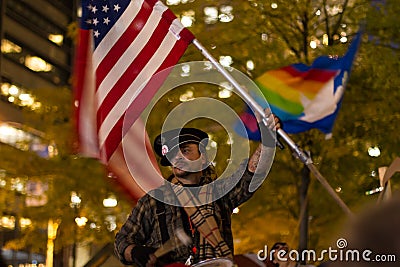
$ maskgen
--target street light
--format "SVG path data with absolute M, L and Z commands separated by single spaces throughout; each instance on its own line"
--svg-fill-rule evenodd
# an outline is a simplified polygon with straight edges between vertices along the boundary
M 81 201 L 81 199 L 75 191 L 72 191 L 71 194 L 71 201 L 70 206 L 73 208 L 79 208 Z
M 60 223 L 60 221 L 55 221 L 55 222 L 51 219 L 49 219 L 48 224 L 48 233 L 47 248 L 46 266 L 48 267 L 52 267 L 53 265 L 53 261 L 54 245 L 54 241 L 56 237 L 57 233 L 57 230 Z
M 107 230 L 111 232 L 115 230 L 117 225 L 116 222 L 116 216 L 112 215 L 113 214 L 108 214 L 105 219 L 107 227 Z M 108 197 L 103 200 L 103 206 L 106 208 L 113 208 L 117 206 L 118 204 L 118 202 L 116 198 L 113 194 L 110 194 Z M 107 213 L 111 211 L 109 209 Z
M 117 206 L 118 202 L 115 196 L 113 195 L 109 195 L 107 198 L 103 199 L 103 206 L 107 208 L 112 208 Z
M 78 208 L 79 208 L 81 203 L 81 199 L 78 194 L 74 191 L 72 191 L 70 201 L 71 199 L 70 206 L 70 207 L 74 209 L 74 215 L 76 219 L 78 216 Z M 73 267 L 76 267 L 76 256 L 77 258 L 76 252 L 77 234 L 77 228 L 78 227 L 74 226 L 74 239 L 72 251 L 73 265 Z
M 88 221 L 89 220 L 85 217 L 77 217 L 76 216 L 75 221 L 78 227 L 82 227 L 85 226 Z
M 368 148 L 368 152 L 369 156 L 374 157 L 379 157 L 381 153 L 379 147 L 375 146 L 376 147 L 370 147 Z

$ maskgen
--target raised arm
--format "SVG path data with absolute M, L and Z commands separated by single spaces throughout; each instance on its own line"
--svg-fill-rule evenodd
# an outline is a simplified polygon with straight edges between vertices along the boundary
M 231 202 L 232 208 L 236 207 L 248 200 L 260 186 L 265 179 L 273 160 L 275 151 L 276 141 L 273 131 L 274 131 L 280 127 L 280 119 L 270 113 L 269 114 L 267 128 L 261 129 L 262 135 L 262 141 L 248 161 L 244 161 L 239 167 L 237 171 L 233 173 L 231 177 L 221 180 L 219 184 L 223 190 L 228 191 L 227 196 Z M 259 128 L 265 127 L 263 125 Z
M 269 109 L 264 110 L 266 114 L 264 120 L 258 116 L 257 117 L 260 126 L 261 134 L 261 142 L 260 144 L 249 160 L 248 166 L 248 170 L 253 173 L 265 173 L 270 166 L 275 152 L 276 141 L 276 137 L 274 133 L 281 127 L 281 123 L 279 118 L 271 113 Z

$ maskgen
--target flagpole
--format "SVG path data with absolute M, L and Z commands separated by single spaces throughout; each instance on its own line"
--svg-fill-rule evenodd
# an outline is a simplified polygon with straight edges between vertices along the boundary
M 277 129 L 277 133 L 288 145 L 295 153 L 299 159 L 303 162 L 319 181 L 337 203 L 349 217 L 354 216 L 352 212 L 326 180 L 315 166 L 310 156 L 309 156 L 300 149 L 292 139 L 288 136 L 286 132 L 281 129 Z M 251 107 L 263 117 L 263 121 L 266 121 L 264 110 L 241 86 L 223 66 L 218 63 L 218 62 L 205 48 L 197 39 L 193 39 L 193 43 L 200 51 L 216 68 L 232 85 Z

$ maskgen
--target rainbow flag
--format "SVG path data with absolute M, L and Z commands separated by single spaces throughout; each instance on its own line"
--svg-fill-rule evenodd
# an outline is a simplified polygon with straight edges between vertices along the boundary
M 341 104 L 345 88 L 349 75 L 361 38 L 361 33 L 358 33 L 346 53 L 343 57 L 335 57 L 323 56 L 319 57 L 309 66 L 305 64 L 299 63 L 273 70 L 268 71 L 255 80 L 260 90 L 257 92 L 250 92 L 253 98 L 264 108 L 269 105 L 273 113 L 279 117 L 283 123 L 283 130 L 288 133 L 298 133 L 306 131 L 315 127 L 327 135 L 331 133 Z M 243 133 L 243 129 L 238 122 L 235 128 L 240 135 L 246 136 L 254 140 L 259 140 L 258 125 L 249 107 L 240 117 L 246 128 L 247 133 Z

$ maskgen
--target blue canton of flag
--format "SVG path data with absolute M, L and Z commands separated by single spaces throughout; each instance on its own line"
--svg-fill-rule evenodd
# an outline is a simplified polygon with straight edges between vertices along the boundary
M 118 1 L 110 1 L 82 0 L 82 15 L 81 28 L 88 30 L 91 29 L 93 30 L 94 42 L 96 48 L 98 45 L 118 20 L 124 12 L 131 1 L 130 0 Z

